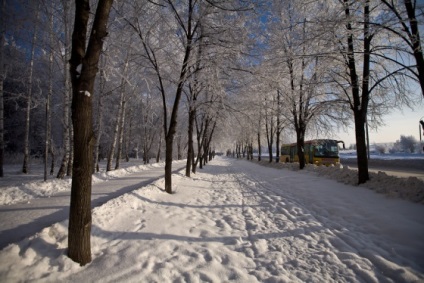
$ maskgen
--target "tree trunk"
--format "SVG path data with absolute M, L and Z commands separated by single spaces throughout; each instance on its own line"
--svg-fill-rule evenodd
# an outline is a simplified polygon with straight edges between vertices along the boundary
M 51 148 L 51 116 L 50 103 L 53 90 L 53 11 L 49 11 L 51 12 L 50 17 L 49 35 L 50 43 L 49 66 L 49 88 L 46 100 L 46 112 L 45 141 L 44 164 L 44 181 L 47 181 L 47 174 L 48 160 L 49 152 Z
M 65 74 L 65 83 L 64 81 L 65 89 L 63 99 L 64 99 L 63 104 L 63 140 L 62 145 L 63 151 L 63 155 L 61 163 L 57 176 L 57 178 L 63 178 L 68 171 L 68 166 L 71 155 L 71 137 L 70 130 L 71 132 L 70 121 L 70 94 L 71 96 L 70 87 L 70 83 L 69 72 L 66 71 Z M 65 55 L 64 61 L 65 70 L 69 70 L 69 63 Z
M 50 149 L 49 151 L 51 155 L 51 160 L 50 175 L 52 176 L 54 173 L 55 163 L 55 159 L 56 157 L 54 148 L 53 144 L 53 140 L 51 138 L 50 143 Z
M 126 107 L 126 102 L 124 99 L 122 102 L 122 107 L 121 116 L 119 119 L 120 123 L 119 127 L 118 142 L 118 146 L 117 150 L 116 161 L 115 170 L 119 168 L 122 155 L 123 138 L 124 134 L 125 117 Z
M 159 140 L 158 148 L 156 158 L 156 163 L 159 163 L 160 162 L 161 154 L 162 140 L 162 136 L 160 133 Z
M 118 140 L 119 128 L 120 124 L 120 120 L 121 114 L 123 110 L 122 108 L 123 106 L 123 92 L 121 92 L 120 101 L 119 106 L 118 113 L 114 130 L 113 139 L 109 152 L 107 162 L 106 171 L 111 171 L 112 169 L 112 164 L 116 147 Z
M 261 161 L 261 138 L 260 131 L 259 129 L 257 134 L 258 150 L 258 161 Z
M 73 171 L 74 152 L 74 130 L 72 126 L 70 126 L 69 129 L 69 157 L 67 161 L 67 176 L 71 176 Z M 70 117 L 70 120 L 69 125 L 72 125 L 72 117 Z
M 126 162 L 129 162 L 130 160 L 129 151 L 130 153 L 130 146 L 132 138 L 132 122 L 133 124 L 132 114 L 130 110 L 129 112 L 129 118 L 128 134 L 126 134 L 124 135 L 125 139 L 124 140 L 125 148 L 124 153 L 125 151 L 125 158 Z
M 368 34 L 369 14 L 369 10 L 368 1 L 366 1 L 364 12 L 364 56 L 363 75 L 362 96 L 360 96 L 360 90 L 358 77 L 356 69 L 353 37 L 350 33 L 347 39 L 348 47 L 347 54 L 353 101 L 352 109 L 354 114 L 355 124 L 355 130 L 357 151 L 358 173 L 358 183 L 361 184 L 369 180 L 368 163 L 366 150 L 365 133 L 365 125 L 369 96 L 368 82 L 370 58 L 370 43 L 372 37 Z M 345 15 L 348 20 L 350 17 L 350 9 L 348 0 L 344 0 L 345 8 Z M 352 31 L 352 27 L 350 22 L 347 22 L 346 27 L 348 31 Z
M 115 135 L 116 134 L 118 135 L 116 139 L 118 148 L 117 147 L 117 152 L 115 169 L 118 169 L 120 165 L 120 161 L 122 154 L 122 146 L 124 131 L 125 110 L 126 106 L 126 100 L 125 95 L 126 87 L 125 89 L 126 83 L 126 77 L 128 68 L 128 64 L 130 55 L 130 53 L 128 50 L 126 57 L 125 63 L 124 65 L 123 76 L 121 80 L 121 95 L 120 104 L 121 102 L 119 113 Z
M 195 118 L 195 111 L 191 105 L 190 107 L 188 121 L 189 119 L 188 126 L 188 143 L 187 156 L 186 171 L 185 175 L 190 178 L 191 166 L 193 163 L 192 159 L 194 158 L 193 153 L 194 153 L 193 134 Z
M 186 79 L 187 67 L 191 52 L 192 48 L 193 38 L 192 30 L 193 12 L 194 14 L 192 0 L 189 0 L 189 6 L 188 13 L 186 41 L 185 52 L 183 62 L 181 67 L 179 79 L 177 88 L 173 107 L 170 118 L 168 131 L 166 132 L 165 139 L 166 150 L 165 165 L 165 191 L 170 194 L 172 194 L 172 175 L 173 145 L 174 137 L 176 132 L 179 104 L 183 90 L 184 85 Z M 163 109 L 166 111 L 166 108 Z M 163 122 L 166 123 L 166 120 Z
M 405 7 L 407 12 L 410 25 L 411 29 L 411 33 L 408 34 L 410 38 L 412 44 L 413 52 L 417 65 L 418 77 L 422 92 L 423 97 L 424 95 L 424 60 L 423 51 L 421 45 L 420 34 L 418 26 L 418 20 L 416 19 L 415 10 L 417 3 L 413 4 L 411 0 L 404 0 Z
M 362 184 L 369 180 L 368 164 L 367 153 L 367 149 L 365 139 L 365 119 L 363 119 L 361 113 L 354 113 L 355 121 L 355 130 L 357 150 L 357 155 L 358 177 L 358 184 Z
M 3 86 L 5 78 L 4 61 L 4 53 L 5 33 L 5 26 L 4 22 L 5 8 L 6 0 L 2 0 L 1 6 L 0 25 L 0 82 L 0 177 L 4 177 L 4 172 L 3 168 L 4 164 L 4 99 Z
M 280 138 L 282 130 L 280 114 L 281 112 L 281 101 L 280 92 L 281 91 L 277 90 L 277 115 L 276 136 L 276 161 L 278 164 L 280 157 Z
M 170 194 L 172 194 L 172 171 L 173 149 L 174 138 L 176 131 L 178 110 L 183 88 L 187 70 L 186 70 L 191 49 L 191 38 L 187 45 L 184 59 L 180 75 L 180 79 L 178 85 L 175 97 L 173 109 L 171 115 L 168 132 L 165 137 L 166 154 L 165 161 L 165 191 Z
M 364 14 L 364 50 L 363 71 L 362 92 L 362 96 L 361 107 L 357 108 L 354 112 L 355 120 L 355 128 L 357 148 L 358 168 L 358 183 L 360 184 L 364 183 L 369 180 L 368 164 L 366 140 L 365 133 L 365 124 L 367 120 L 368 101 L 370 96 L 369 91 L 370 60 L 370 53 L 372 36 L 369 33 L 369 13 L 370 15 L 369 6 L 369 0 L 365 1 Z
M 182 158 L 182 136 L 181 133 L 178 137 L 177 142 L 177 160 L 181 160 Z
M 305 167 L 305 163 L 304 144 L 304 137 L 305 131 L 304 127 L 300 126 L 300 128 L 296 129 L 297 139 L 297 151 L 299 162 L 299 168 L 302 169 Z
M 34 32 L 32 40 L 31 55 L 29 71 L 31 73 L 29 74 L 28 87 L 27 102 L 25 114 L 25 124 L 24 147 L 24 158 L 23 162 L 22 173 L 28 174 L 29 168 L 29 164 L 30 146 L 29 141 L 30 121 L 32 98 L 33 73 L 34 65 L 34 61 L 35 49 L 37 37 L 37 32 L 39 13 L 39 5 L 37 5 L 36 20 L 34 28 Z
M 72 81 L 73 96 L 72 103 L 72 119 L 74 130 L 74 154 L 68 234 L 68 256 L 81 265 L 85 265 L 91 261 L 91 247 L 90 243 L 91 223 L 91 192 L 94 139 L 92 121 L 92 98 L 96 74 L 98 70 L 98 63 L 104 40 L 107 34 L 106 29 L 109 15 L 113 0 L 99 0 L 88 44 L 86 50 L 86 41 L 90 9 L 89 0 L 76 0 L 74 31 L 72 38 L 72 53 L 70 63 L 70 70 Z
M 49 92 L 46 99 L 46 106 L 45 111 L 46 117 L 45 124 L 46 122 L 45 128 L 46 126 L 45 133 L 45 139 L 44 158 L 44 181 L 47 181 L 47 174 L 48 168 L 47 170 L 48 164 L 48 159 L 50 146 L 51 126 L 51 122 L 50 103 L 51 89 L 49 89 Z
M 102 134 L 103 128 L 103 100 L 102 102 L 104 87 L 105 82 L 104 75 L 104 70 L 100 70 L 99 87 L 100 92 L 98 96 L 97 123 L 97 127 L 95 137 L 95 142 L 96 140 L 94 151 L 94 165 L 93 174 L 95 170 L 95 172 L 99 172 L 99 160 L 100 142 Z
M 70 98 L 71 94 L 70 83 L 69 64 L 69 60 L 68 55 L 70 52 L 70 44 L 69 20 L 68 16 L 69 6 L 69 1 L 63 0 L 62 1 L 64 11 L 63 15 L 65 40 L 64 45 L 65 53 L 63 56 L 63 63 L 65 71 L 63 103 L 63 128 L 62 143 L 63 155 L 58 173 L 56 178 L 63 178 L 67 172 L 67 168 L 70 156 L 70 114 Z
M 271 163 L 273 160 L 273 152 L 272 148 L 273 142 L 273 130 L 274 132 L 273 126 L 272 119 L 271 117 L 271 121 L 268 121 L 267 117 L 266 119 L 266 129 L 267 143 L 269 155 L 269 162 Z M 268 122 L 270 122 L 271 123 L 269 125 Z M 268 118 L 268 113 L 267 116 Z
M 121 139 L 122 133 L 121 125 L 124 118 L 125 112 L 125 82 L 126 84 L 125 77 L 127 72 L 129 57 L 130 52 L 127 52 L 126 61 L 124 66 L 123 75 L 121 81 L 120 100 L 119 105 L 118 114 L 115 126 L 113 140 L 109 153 L 107 163 L 107 171 L 112 171 L 112 163 L 114 156 L 116 146 L 118 143 L 118 151 L 122 150 L 120 149 L 122 141 Z M 115 169 L 119 168 L 119 162 L 117 159 Z M 118 158 L 120 158 L 121 153 L 119 151 L 117 154 Z

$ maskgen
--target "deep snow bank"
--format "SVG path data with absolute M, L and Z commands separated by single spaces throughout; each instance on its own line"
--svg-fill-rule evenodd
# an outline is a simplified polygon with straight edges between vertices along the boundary
M 424 182 L 415 177 L 402 178 L 398 177 L 390 176 L 380 170 L 378 173 L 369 172 L 370 180 L 364 184 L 358 185 L 386 195 L 390 197 L 399 198 L 418 203 L 424 204 Z M 325 166 L 318 166 L 310 164 L 307 164 L 304 170 L 312 173 L 332 179 L 336 180 L 345 184 L 353 185 L 357 185 L 358 180 L 357 171 L 352 169 L 347 166 L 340 165 L 327 167 Z M 267 161 L 259 161 L 253 160 L 261 165 L 277 168 L 282 168 L 292 170 L 299 170 L 299 163 L 270 163 Z

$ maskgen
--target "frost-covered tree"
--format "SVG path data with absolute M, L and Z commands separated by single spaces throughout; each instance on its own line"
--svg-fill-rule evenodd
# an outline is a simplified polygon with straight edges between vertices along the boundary
M 399 140 L 395 143 L 398 144 L 401 151 L 410 153 L 414 153 L 417 146 L 418 142 L 414 136 L 405 136 L 401 135 L 400 140 Z
M 424 5 L 422 2 L 415 0 L 401 0 L 397 1 L 389 0 L 380 0 L 382 4 L 380 8 L 384 11 L 380 21 L 371 22 L 369 23 L 385 30 L 390 34 L 392 39 L 387 47 L 391 49 L 396 50 L 400 53 L 415 59 L 415 66 L 405 63 L 405 60 L 394 59 L 396 63 L 407 69 L 414 76 L 421 86 L 422 95 L 424 96 L 424 56 L 421 39 L 420 28 L 424 21 Z M 393 40 L 393 36 L 399 39 L 397 40 L 399 41 Z
M 156 85 L 163 102 L 163 126 L 165 145 L 165 189 L 166 193 L 172 193 L 172 181 L 171 177 L 174 141 L 177 128 L 179 106 L 192 68 L 196 63 L 195 49 L 200 39 L 200 27 L 208 16 L 213 16 L 221 12 L 228 13 L 227 20 L 234 19 L 237 1 L 199 1 L 189 0 L 176 2 L 167 0 L 153 2 L 130 2 L 127 7 L 123 7 L 121 14 L 137 34 L 144 52 L 142 55 L 148 64 L 151 71 L 156 77 Z M 212 22 L 210 33 L 213 34 L 213 28 L 220 26 Z
M 384 19 L 384 14 L 378 1 L 354 1 L 344 0 L 338 4 L 334 4 L 323 1 L 322 4 L 326 13 L 321 20 L 317 20 L 325 38 L 329 39 L 327 44 L 329 53 L 328 57 L 333 59 L 330 70 L 326 75 L 332 92 L 342 94 L 338 97 L 347 104 L 354 118 L 358 165 L 358 183 L 364 183 L 369 179 L 367 154 L 365 138 L 365 123 L 379 123 L 380 116 L 396 105 L 409 104 L 412 98 L 408 94 L 408 74 L 409 70 L 394 60 L 398 55 L 396 47 L 390 48 L 391 38 L 385 29 L 379 27 L 374 24 Z
M 305 166 L 305 159 L 303 148 L 308 129 L 310 133 L 315 129 L 319 129 L 321 135 L 328 132 L 334 122 L 344 113 L 337 110 L 336 105 L 338 99 L 325 90 L 325 81 L 328 63 L 327 57 L 323 56 L 327 50 L 320 39 L 320 34 L 311 18 L 319 15 L 319 3 L 313 1 L 308 3 L 286 0 L 288 1 L 273 1 L 273 8 L 268 20 L 267 37 L 268 50 L 265 56 L 265 62 L 268 66 L 269 73 L 268 77 L 272 78 L 273 93 L 275 93 L 274 101 L 277 108 L 275 117 L 281 119 L 278 127 L 281 132 L 283 125 L 287 125 L 294 131 L 297 143 L 297 153 L 299 157 L 299 165 L 301 169 Z M 318 11 L 313 16 L 309 11 Z

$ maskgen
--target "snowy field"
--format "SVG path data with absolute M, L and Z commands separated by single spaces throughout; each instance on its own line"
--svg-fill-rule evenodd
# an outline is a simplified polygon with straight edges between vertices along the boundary
M 182 172 L 173 175 L 174 195 L 163 193 L 164 179 L 112 200 L 93 210 L 92 245 L 92 262 L 82 268 L 66 256 L 67 238 L 67 220 L 41 229 L 39 233 L 0 251 L 0 282 L 21 282 L 25 281 L 48 282 L 314 282 L 424 282 L 424 183 L 416 178 L 397 178 L 388 176 L 383 173 L 371 174 L 371 181 L 365 186 L 355 186 L 356 173 L 348 168 L 307 166 L 307 170 L 299 171 L 291 164 L 272 165 L 225 158 L 217 158 L 192 178 L 185 177 Z M 34 197 L 44 197 L 70 188 L 70 180 L 59 181 L 53 179 L 47 182 L 35 181 L 19 185 L 12 198 L 2 203 L 29 201 Z M 148 170 L 148 166 L 137 165 L 108 174 L 102 173 L 95 175 L 94 180 L 100 182 L 142 170 Z M 18 191 L 25 191 L 25 197 L 21 197 Z M 2 185 L 2 192 L 11 189 Z

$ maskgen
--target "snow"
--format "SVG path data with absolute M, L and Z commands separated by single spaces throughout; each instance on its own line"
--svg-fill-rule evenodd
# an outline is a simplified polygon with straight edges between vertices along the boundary
M 398 183 L 389 176 L 371 175 L 370 188 L 351 184 L 350 168 L 307 166 L 306 170 L 299 171 L 291 165 L 278 165 L 217 157 L 191 178 L 185 177 L 183 170 L 173 175 L 174 195 L 164 193 L 164 178 L 109 201 L 101 206 L 93 209 L 92 238 L 92 262 L 82 267 L 72 261 L 66 255 L 68 222 L 64 221 L 44 228 L 40 225 L 40 232 L 22 241 L 10 245 L 0 251 L 0 282 L 40 281 L 48 282 L 299 282 L 424 282 L 424 214 L 423 197 L 419 200 L 412 197 L 424 190 L 423 181 Z M 144 166 L 134 166 L 108 174 L 102 173 L 94 176 L 97 183 L 143 170 L 150 170 Z M 25 187 L 26 192 L 37 191 L 37 183 L 45 193 L 27 193 L 25 201 L 32 197 L 41 197 L 58 190 L 39 181 Z M 69 181 L 64 180 L 62 190 L 69 189 Z M 396 189 L 386 189 L 391 182 Z M 13 197 L 20 199 L 18 192 Z
M 70 191 L 71 185 L 71 180 L 69 176 L 63 179 L 57 179 L 53 176 L 49 176 L 50 179 L 45 183 L 42 179 L 42 164 L 33 164 L 32 168 L 33 174 L 24 174 L 16 173 L 20 170 L 15 166 L 9 166 L 13 168 L 5 171 L 5 176 L 2 181 L 2 187 L 0 191 L 0 205 L 28 202 L 32 199 L 42 197 L 49 197 L 60 192 L 66 191 Z M 104 170 L 98 173 L 93 174 L 92 180 L 93 184 L 98 183 L 112 179 L 122 177 L 132 173 L 147 170 L 150 168 L 163 167 L 164 162 L 145 165 L 134 165 L 134 163 L 129 163 L 130 166 L 112 171 L 108 172 Z M 23 182 L 20 181 L 24 178 L 28 179 Z
M 87 96 L 88 97 L 92 96 L 91 95 L 89 91 L 86 90 L 82 91 L 79 92 Z

